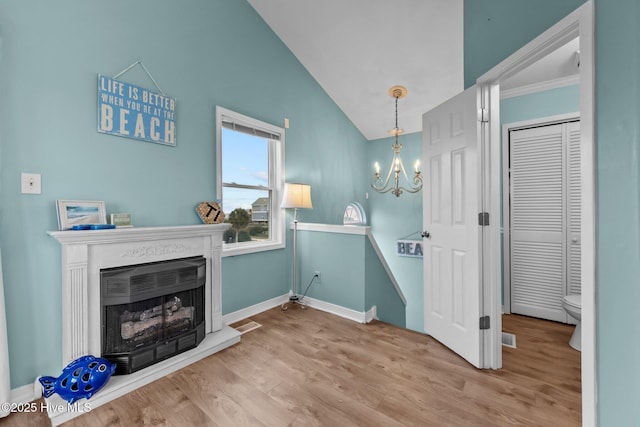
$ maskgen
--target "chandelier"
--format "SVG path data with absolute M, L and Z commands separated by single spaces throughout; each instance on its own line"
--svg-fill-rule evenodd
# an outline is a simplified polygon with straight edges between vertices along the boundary
M 381 193 L 385 193 L 390 192 L 398 198 L 404 191 L 410 193 L 416 193 L 422 189 L 423 182 L 423 178 L 420 171 L 420 164 L 419 160 L 415 161 L 413 178 L 410 180 L 404 167 L 400 154 L 403 145 L 399 143 L 399 137 L 404 131 L 398 127 L 398 98 L 404 98 L 407 94 L 407 88 L 398 85 L 389 88 L 389 95 L 395 98 L 395 127 L 388 132 L 391 136 L 395 137 L 395 141 L 392 147 L 394 153 L 388 173 L 383 182 L 380 172 L 380 166 L 377 161 L 374 166 L 375 172 L 371 185 L 374 190 Z M 402 177 L 404 177 L 404 186 L 400 182 Z

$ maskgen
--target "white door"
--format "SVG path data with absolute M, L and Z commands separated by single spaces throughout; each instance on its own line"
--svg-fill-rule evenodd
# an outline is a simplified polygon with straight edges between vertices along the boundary
M 423 218 L 424 230 L 430 234 L 424 238 L 424 296 L 425 300 L 424 323 L 426 332 L 477 367 L 481 367 L 482 347 L 480 328 L 481 282 L 480 261 L 481 228 L 478 223 L 479 205 L 481 198 L 481 183 L 478 158 L 477 90 L 475 85 L 423 115 L 423 163 L 427 169 L 426 184 L 423 194 Z
M 555 321 L 568 322 L 568 317 L 562 306 L 562 298 L 569 293 L 580 293 L 580 123 L 570 122 L 510 131 L 510 143 L 511 263 L 511 312 Z

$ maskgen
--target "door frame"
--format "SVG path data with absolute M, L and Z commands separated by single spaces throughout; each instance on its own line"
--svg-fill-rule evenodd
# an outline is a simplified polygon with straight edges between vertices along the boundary
M 512 76 L 574 38 L 580 36 L 580 107 L 582 148 L 581 153 L 582 217 L 581 221 L 582 239 L 581 275 L 582 287 L 582 341 L 581 364 L 582 392 L 582 422 L 584 426 L 597 426 L 596 316 L 595 294 L 596 282 L 596 248 L 595 243 L 596 211 L 596 156 L 594 87 L 595 83 L 594 46 L 594 0 L 588 0 L 580 7 L 476 80 L 480 90 L 481 108 L 488 110 L 488 122 L 482 122 L 479 130 L 481 150 L 484 154 L 482 160 L 485 164 L 483 180 L 483 206 L 492 218 L 499 218 L 501 213 L 500 142 L 501 133 L 499 120 L 500 82 Z M 484 352 L 492 367 L 502 367 L 501 331 L 501 242 L 499 221 L 493 221 L 483 232 L 488 234 L 483 241 L 482 271 L 483 281 L 483 308 L 492 316 L 491 339 L 485 340 Z
M 502 314 L 511 314 L 511 279 L 510 275 L 511 263 L 510 219 L 511 211 L 509 200 L 510 190 L 510 181 L 507 161 L 503 161 L 501 166 L 502 176 L 502 192 L 501 196 L 503 209 L 502 210 L 502 224 L 503 264 L 502 268 L 503 276 L 503 297 Z M 508 158 L 510 154 L 510 131 L 548 125 L 559 124 L 573 121 L 580 120 L 580 112 L 569 113 L 503 124 L 501 136 L 502 146 L 502 159 Z

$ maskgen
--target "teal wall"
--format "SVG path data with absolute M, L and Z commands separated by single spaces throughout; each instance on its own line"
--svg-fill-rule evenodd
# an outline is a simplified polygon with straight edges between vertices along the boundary
M 478 77 L 482 75 L 571 12 L 583 4 L 586 0 L 537 0 L 533 1 L 519 0 L 464 0 L 464 82 L 465 88 L 472 86 Z
M 365 238 L 364 259 L 365 270 L 364 274 L 365 288 L 365 307 L 369 307 L 376 306 L 376 317 L 381 321 L 393 324 L 400 327 L 406 327 L 406 308 L 404 303 L 398 294 L 376 252 L 368 238 Z
M 298 285 L 297 292 L 319 300 L 350 309 L 361 313 L 370 310 L 372 306 L 377 306 L 377 319 L 405 328 L 406 320 L 405 306 L 373 248 L 366 234 L 352 234 L 333 232 L 298 230 Z M 310 284 L 316 271 L 321 272 L 321 279 Z
M 637 308 L 640 295 L 640 53 L 638 49 L 640 43 L 640 6 L 636 0 L 594 0 L 596 37 L 595 45 L 596 161 L 596 189 L 597 193 L 596 244 L 597 259 L 596 268 L 596 345 L 598 416 L 598 426 L 636 426 L 640 417 L 640 363 L 640 312 Z M 548 26 L 549 13 L 558 13 L 552 20 L 557 21 L 565 15 L 564 2 L 558 7 L 541 7 L 539 2 L 527 2 L 536 9 L 521 8 L 526 3 L 509 0 L 465 0 L 465 51 L 479 39 L 486 48 L 484 54 L 493 49 L 498 51 L 489 58 L 472 62 L 473 58 L 465 57 L 465 81 L 467 85 L 474 82 L 477 77 L 512 51 L 511 47 L 498 48 L 505 38 L 514 38 L 514 29 L 534 25 L 539 26 L 538 33 Z M 500 8 L 509 9 L 511 20 L 487 23 L 487 16 L 480 10 Z M 524 45 L 528 40 L 523 36 L 518 45 Z
M 500 119 L 501 125 L 540 118 L 569 113 L 579 112 L 579 85 L 572 85 L 543 91 L 531 94 L 503 99 L 500 102 Z
M 422 229 L 422 203 L 423 191 L 414 194 L 404 193 L 398 198 L 389 193 L 380 194 L 370 189 L 368 203 L 369 210 L 368 215 L 373 234 L 407 301 L 406 312 L 406 327 L 424 333 L 423 268 L 423 262 L 422 258 L 401 257 L 396 254 L 396 240 L 401 239 L 420 239 L 420 233 Z M 380 165 L 382 175 L 387 172 L 391 161 L 393 152 L 391 146 L 393 142 L 393 138 L 384 138 L 367 142 L 367 163 L 365 173 L 369 178 L 373 177 L 374 169 L 373 165 L 377 161 Z M 400 141 L 403 145 L 401 156 L 409 174 L 413 171 L 413 165 L 417 159 L 421 159 L 422 155 L 421 133 L 413 133 L 401 136 Z
M 640 79 L 640 6 L 636 0 L 596 0 L 596 93 L 597 189 L 597 221 L 596 250 L 598 258 L 596 268 L 597 273 L 596 298 L 598 390 L 598 406 L 599 426 L 623 426 L 638 425 L 640 417 L 640 312 L 638 305 L 640 298 Z
M 368 311 L 371 307 L 365 307 L 364 293 L 365 281 L 365 266 L 364 253 L 366 236 L 359 235 L 299 230 L 298 235 L 298 293 L 302 295 L 313 277 L 315 271 L 321 271 L 321 282 L 312 284 L 309 288 L 307 296 L 360 312 Z
M 60 247 L 45 231 L 57 229 L 55 199 L 104 200 L 108 212 L 131 212 L 135 226 L 199 224 L 194 208 L 198 202 L 215 198 L 215 108 L 216 104 L 279 126 L 287 116 L 292 124 L 286 133 L 286 179 L 312 184 L 314 209 L 304 212 L 304 221 L 341 224 L 344 207 L 353 200 L 363 203 L 367 185 L 364 161 L 367 147 L 365 139 L 245 0 L 140 0 L 136 1 L 4 0 L 0 2 L 0 243 L 2 249 L 12 388 L 32 383 L 37 375 L 60 373 L 61 365 L 61 292 Z M 97 74 L 114 75 L 140 58 L 164 91 L 177 100 L 177 147 L 170 147 L 97 133 Z M 286 249 L 223 259 L 223 314 L 284 294 L 290 287 L 290 246 Z M 42 195 L 20 195 L 20 172 L 42 173 Z M 152 89 L 152 83 L 138 66 L 121 79 Z

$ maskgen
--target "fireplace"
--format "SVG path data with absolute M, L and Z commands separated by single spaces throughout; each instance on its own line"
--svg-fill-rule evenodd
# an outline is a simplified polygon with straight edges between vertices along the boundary
M 62 275 L 62 368 L 74 359 L 86 355 L 109 355 L 114 358 L 123 357 L 129 360 L 121 364 L 116 360 L 121 375 L 116 375 L 95 395 L 88 402 L 94 408 L 234 344 L 240 342 L 240 333 L 222 322 L 221 257 L 223 232 L 229 228 L 227 224 L 122 228 L 110 230 L 58 231 L 47 232 L 61 244 Z M 181 312 L 188 321 L 180 325 L 163 322 L 167 327 L 152 340 L 153 333 L 146 331 L 142 341 L 152 347 L 144 352 L 126 340 L 102 339 L 104 318 L 117 317 L 144 318 L 155 311 L 165 310 L 165 318 L 171 317 L 166 310 L 176 313 L 182 307 L 190 308 Z M 54 427 L 82 413 L 81 411 L 49 411 L 49 416 Z M 146 269 L 151 267 L 162 270 L 156 276 L 156 283 L 171 283 L 157 295 L 150 290 L 155 286 Z M 103 301 L 102 276 L 110 276 L 114 293 Z M 60 397 L 55 394 L 47 399 L 48 408 L 66 407 Z M 127 337 L 136 339 L 136 331 L 142 334 L 143 325 L 127 324 Z M 106 353 L 103 344 L 109 340 Z
M 195 347 L 204 339 L 204 288 L 206 277 L 206 260 L 202 257 L 194 257 L 160 262 L 105 269 L 100 270 L 102 321 L 102 356 L 117 365 L 115 374 L 129 374 Z

